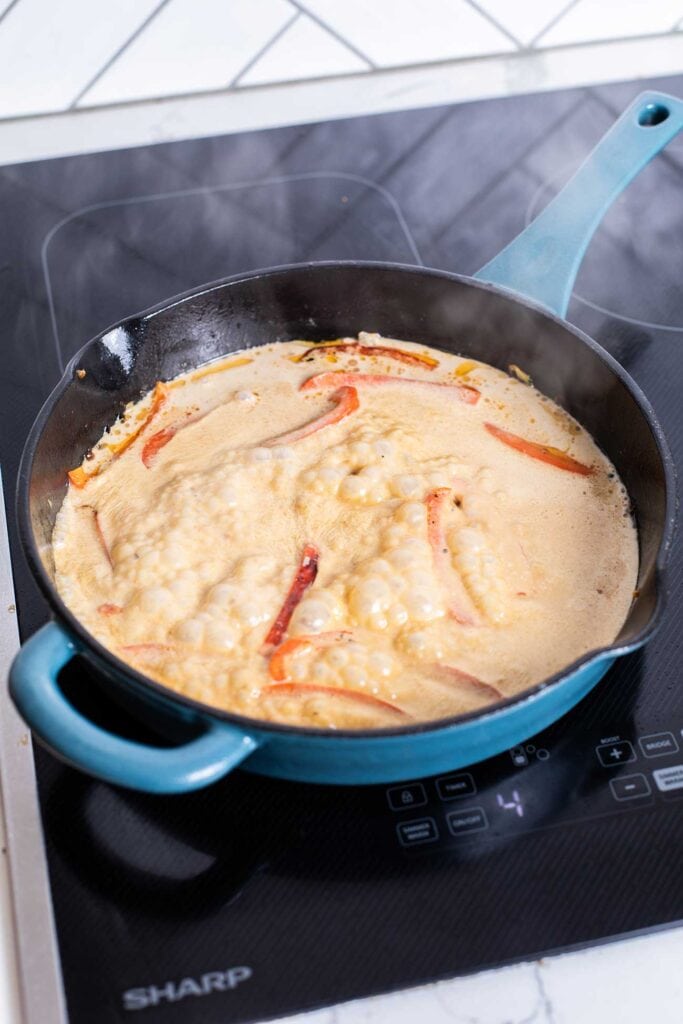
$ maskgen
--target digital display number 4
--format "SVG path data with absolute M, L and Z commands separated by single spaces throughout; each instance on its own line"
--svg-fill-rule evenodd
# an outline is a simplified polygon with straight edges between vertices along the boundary
M 500 793 L 496 793 L 496 800 L 498 805 L 502 810 L 511 811 L 517 814 L 520 818 L 524 816 L 524 806 L 519 793 L 517 789 L 513 789 L 510 798 L 506 798 L 504 794 Z

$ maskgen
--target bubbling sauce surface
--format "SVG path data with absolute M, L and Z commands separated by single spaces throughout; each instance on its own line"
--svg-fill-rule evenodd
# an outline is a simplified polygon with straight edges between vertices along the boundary
M 247 350 L 168 382 L 129 407 L 72 477 L 53 533 L 56 585 L 65 602 L 95 638 L 129 664 L 169 688 L 208 705 L 259 719 L 331 729 L 395 727 L 475 710 L 540 682 L 580 656 L 615 639 L 631 604 L 638 568 L 637 538 L 626 493 L 610 462 L 579 423 L 522 378 L 415 343 L 365 334 L 329 343 L 285 342 Z

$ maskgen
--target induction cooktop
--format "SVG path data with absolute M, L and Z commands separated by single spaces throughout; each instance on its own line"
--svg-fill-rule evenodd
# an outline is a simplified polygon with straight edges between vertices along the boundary
M 621 660 L 592 694 L 556 726 L 491 760 L 442 776 L 391 786 L 336 788 L 280 782 L 241 772 L 192 796 L 157 797 L 133 793 L 84 777 L 36 746 L 34 764 L 65 1004 L 72 1024 L 114 1024 L 139 1011 L 144 1022 L 222 1024 L 253 1021 L 678 923 L 683 919 L 683 694 L 680 683 L 683 552 L 676 545 L 668 581 L 669 605 L 663 628 L 645 650 Z M 474 273 L 548 201 L 630 100 L 648 84 L 683 96 L 683 77 L 502 99 L 195 140 L 0 168 L 0 301 L 4 367 L 0 380 L 0 440 L 20 630 L 25 639 L 48 617 L 20 552 L 11 500 L 20 452 L 34 416 L 73 353 L 108 324 L 199 284 L 258 267 L 314 259 L 386 260 Z M 612 208 L 590 246 L 568 315 L 626 366 L 656 408 L 680 470 L 683 459 L 683 137 L 654 160 Z M 145 735 L 142 727 L 126 719 L 77 660 L 61 680 L 72 700 L 126 735 Z M 27 949 L 36 918 L 20 912 L 32 894 L 17 891 L 20 931 Z M 10 856 L 17 845 L 10 812 Z

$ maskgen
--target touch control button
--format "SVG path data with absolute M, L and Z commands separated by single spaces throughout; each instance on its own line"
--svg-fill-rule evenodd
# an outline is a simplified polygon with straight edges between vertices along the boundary
M 610 785 L 614 798 L 619 801 L 625 801 L 637 799 L 649 796 L 651 792 L 650 784 L 645 776 L 641 774 L 625 775 L 615 779 L 610 779 Z
M 628 741 L 616 741 L 615 743 L 603 744 L 596 747 L 596 752 L 601 764 L 607 767 L 611 767 L 637 760 L 632 744 Z
M 672 733 L 668 732 L 664 732 L 640 737 L 639 744 L 644 755 L 649 758 L 657 757 L 677 752 L 679 748 L 677 743 Z
M 438 829 L 433 818 L 424 818 L 422 819 L 400 822 L 397 826 L 397 832 L 399 840 L 403 846 L 410 847 L 436 841 L 439 837 Z
M 387 796 L 389 804 L 392 810 L 398 811 L 424 805 L 428 802 L 424 786 L 420 783 L 414 783 L 403 786 L 392 787 L 387 790 Z
M 461 773 L 443 777 L 436 780 L 437 791 L 442 801 L 448 801 L 476 794 L 476 785 L 471 774 L 467 773 Z
M 683 764 L 656 770 L 652 773 L 658 788 L 662 793 L 683 788 Z
M 452 835 L 457 836 L 467 833 L 479 831 L 488 828 L 488 820 L 485 812 L 482 807 L 474 807 L 456 811 L 450 812 L 447 816 L 448 827 Z

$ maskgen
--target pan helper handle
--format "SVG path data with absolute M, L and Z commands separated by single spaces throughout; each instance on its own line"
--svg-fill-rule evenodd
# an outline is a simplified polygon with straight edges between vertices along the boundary
M 646 92 L 639 95 L 619 118 L 561 191 L 526 229 L 476 274 L 475 278 L 508 289 L 534 301 L 560 316 L 565 315 L 578 269 L 590 240 L 608 208 L 637 174 L 683 127 L 683 101 L 675 97 L 654 92 Z
M 32 730 L 51 751 L 71 765 L 105 781 L 149 793 L 183 793 L 206 786 L 227 774 L 258 747 L 257 741 L 237 728 L 220 722 L 207 720 L 200 735 L 177 747 L 156 747 L 126 739 L 104 729 L 89 720 L 63 695 L 58 679 L 60 670 L 79 652 L 77 641 L 55 621 L 43 627 L 24 644 L 11 666 L 9 683 L 10 695 L 20 713 Z

